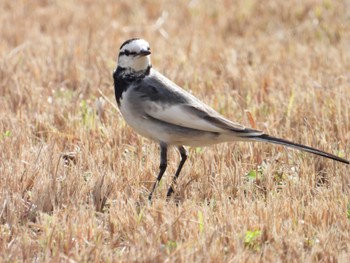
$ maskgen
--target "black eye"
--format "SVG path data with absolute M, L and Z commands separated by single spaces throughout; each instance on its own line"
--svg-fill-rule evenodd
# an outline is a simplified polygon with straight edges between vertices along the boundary
M 124 53 L 127 57 L 128 56 L 130 55 L 130 52 L 127 50 L 125 50 Z

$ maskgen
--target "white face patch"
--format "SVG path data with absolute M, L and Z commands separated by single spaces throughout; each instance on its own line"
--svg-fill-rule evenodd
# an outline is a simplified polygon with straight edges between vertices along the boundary
M 120 52 L 118 60 L 118 66 L 123 68 L 130 69 L 136 72 L 146 70 L 151 64 L 150 55 L 142 56 L 137 55 L 139 54 L 143 51 L 149 51 L 149 43 L 146 41 L 142 39 L 137 39 L 131 41 L 123 46 L 120 50 Z
M 130 69 L 136 72 L 146 70 L 151 64 L 150 56 L 149 55 L 145 56 L 139 56 L 133 57 L 135 56 L 129 56 L 123 55 L 119 57 L 118 62 L 118 66 L 126 69 Z

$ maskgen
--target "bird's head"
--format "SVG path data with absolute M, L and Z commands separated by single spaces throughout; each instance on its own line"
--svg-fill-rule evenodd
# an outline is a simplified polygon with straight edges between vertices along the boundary
M 151 66 L 150 54 L 151 54 L 150 48 L 148 42 L 142 39 L 138 39 L 134 38 L 126 41 L 122 44 L 119 51 L 118 62 L 118 66 L 130 72 L 143 72 L 149 70 Z

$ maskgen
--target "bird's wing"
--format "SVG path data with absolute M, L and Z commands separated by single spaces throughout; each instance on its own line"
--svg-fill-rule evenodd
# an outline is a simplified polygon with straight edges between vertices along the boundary
M 185 104 L 179 104 L 177 105 L 172 105 L 161 109 L 157 109 L 149 110 L 147 113 L 150 117 L 169 123 L 188 128 L 210 132 L 226 133 L 231 132 L 236 134 L 241 137 L 252 137 L 259 136 L 263 133 L 260 131 L 249 129 L 239 124 L 226 119 L 220 115 L 209 108 L 205 107 L 200 107 L 199 105 Z
M 221 133 L 225 131 L 225 129 L 219 126 L 226 126 L 221 124 L 219 119 L 212 118 L 204 111 L 187 104 L 176 104 L 174 105 L 169 105 L 161 108 L 151 107 L 146 111 L 147 115 L 151 117 L 162 121 L 168 123 L 188 128 L 205 131 L 212 132 L 216 132 Z M 238 129 L 242 129 L 241 128 L 237 126 Z
M 262 134 L 262 132 L 256 130 L 248 129 L 237 123 L 228 120 L 208 106 L 200 101 L 196 98 L 179 87 L 175 84 L 166 79 L 167 82 L 154 80 L 145 82 L 134 89 L 135 93 L 135 96 L 140 98 L 139 102 L 142 106 L 144 113 L 150 117 L 157 119 L 164 122 L 188 128 L 210 132 L 215 132 L 222 133 L 233 132 L 238 133 L 239 136 L 257 136 Z

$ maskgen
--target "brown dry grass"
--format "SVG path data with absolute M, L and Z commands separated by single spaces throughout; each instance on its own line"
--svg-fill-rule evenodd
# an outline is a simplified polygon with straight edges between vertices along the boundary
M 179 160 L 178 153 L 171 151 L 167 175 L 158 188 L 152 205 L 147 203 L 147 196 L 158 170 L 158 146 L 136 135 L 124 122 L 116 110 L 111 75 L 116 63 L 119 46 L 126 39 L 138 36 L 148 40 L 153 51 L 152 60 L 154 67 L 231 119 L 249 126 L 254 125 L 274 135 L 291 139 L 350 158 L 350 1 L 297 1 L 207 1 L 96 1 L 2 0 L 0 4 L 0 176 L 0 261 L 60 261 L 227 262 L 299 262 L 303 261 L 326 262 L 347 262 L 350 256 L 350 181 L 349 166 L 272 145 L 243 143 L 218 145 L 210 148 L 190 149 L 190 157 L 183 170 L 177 188 L 180 205 L 165 202 L 166 191 Z M 247 177 L 257 170 L 262 167 L 256 179 Z

